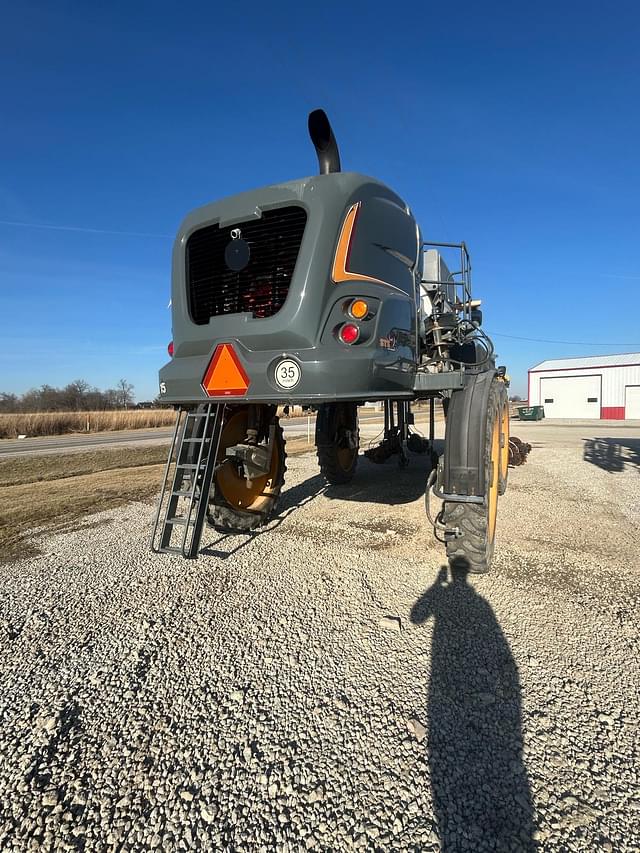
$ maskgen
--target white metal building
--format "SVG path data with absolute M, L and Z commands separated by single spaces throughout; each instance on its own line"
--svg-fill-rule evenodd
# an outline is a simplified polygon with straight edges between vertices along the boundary
M 528 398 L 530 406 L 543 405 L 546 418 L 640 419 L 640 352 L 615 355 L 570 358 L 543 361 L 528 371 Z

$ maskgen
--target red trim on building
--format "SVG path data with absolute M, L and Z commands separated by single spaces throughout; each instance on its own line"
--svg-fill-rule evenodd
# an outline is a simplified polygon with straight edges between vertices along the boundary
M 611 406 L 607 407 L 603 406 L 601 408 L 601 419 L 624 420 L 625 418 L 625 407 Z
M 528 371 L 530 373 L 550 373 L 570 371 L 583 370 L 604 369 L 617 368 L 636 367 L 640 366 L 640 362 L 638 363 L 606 365 L 591 365 L 579 367 L 563 368 L 550 368 L 538 370 L 533 369 Z
M 528 370 L 528 390 L 527 403 L 529 403 L 531 399 L 531 370 Z

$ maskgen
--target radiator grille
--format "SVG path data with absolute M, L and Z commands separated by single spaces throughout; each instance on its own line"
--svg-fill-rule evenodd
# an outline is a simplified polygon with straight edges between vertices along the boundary
M 189 306 L 193 323 L 203 325 L 212 317 L 250 311 L 256 319 L 268 317 L 278 312 L 286 299 L 306 224 L 306 211 L 300 206 L 290 206 L 264 212 L 261 218 L 222 228 L 216 225 L 205 227 L 193 233 L 186 243 L 186 265 Z M 225 250 L 231 239 L 231 230 L 240 228 L 242 238 L 251 247 L 249 264 L 238 273 L 228 268 L 225 259 Z

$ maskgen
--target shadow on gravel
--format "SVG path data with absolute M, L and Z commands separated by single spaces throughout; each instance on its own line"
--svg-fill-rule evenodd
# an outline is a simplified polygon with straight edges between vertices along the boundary
M 535 851 L 532 797 L 522 754 L 523 744 L 519 674 L 508 644 L 489 604 L 467 583 L 468 565 L 461 560 L 451 571 L 450 581 L 446 567 L 442 567 L 435 582 L 412 607 L 411 620 L 416 626 L 434 618 L 430 680 L 428 688 L 428 754 L 432 792 L 442 851 L 449 853 L 470 849 L 487 849 L 503 851 Z
M 215 531 L 220 537 L 200 550 L 201 555 L 213 556 L 222 559 L 227 559 L 248 545 L 256 538 L 264 534 L 268 534 L 278 527 L 291 514 L 314 499 L 326 489 L 326 480 L 318 474 L 289 489 L 284 491 L 278 505 L 278 512 L 267 525 L 249 533 L 222 533 Z M 240 537 L 241 541 L 237 542 Z
M 604 470 L 614 473 L 621 473 L 626 467 L 640 469 L 640 439 L 627 438 L 623 439 L 615 438 L 595 438 L 593 439 L 584 439 L 584 451 L 583 455 L 584 461 L 591 463 Z
M 326 498 L 361 502 L 380 503 L 394 505 L 411 503 L 424 495 L 427 478 L 431 470 L 429 454 L 419 455 L 409 453 L 409 466 L 401 470 L 398 464 L 398 456 L 393 456 L 383 464 L 376 464 L 361 456 L 358 460 L 358 468 L 354 479 L 350 484 L 335 486 L 327 486 L 325 493 Z M 436 452 L 441 453 L 443 441 L 435 441 Z

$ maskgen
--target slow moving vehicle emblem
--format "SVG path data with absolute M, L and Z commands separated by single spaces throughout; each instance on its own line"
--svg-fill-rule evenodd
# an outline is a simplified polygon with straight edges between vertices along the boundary
M 211 359 L 202 382 L 203 389 L 208 396 L 242 396 L 246 394 L 250 384 L 250 380 L 232 344 L 227 342 L 217 346 Z

